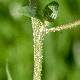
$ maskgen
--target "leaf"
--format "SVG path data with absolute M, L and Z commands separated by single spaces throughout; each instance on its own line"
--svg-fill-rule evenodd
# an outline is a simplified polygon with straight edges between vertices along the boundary
M 6 71 L 8 80 L 12 80 L 8 67 L 8 58 L 6 61 Z
M 37 0 L 28 0 L 30 1 L 30 5 L 32 5 L 32 6 L 37 8 L 37 4 L 38 5 L 36 1 Z
M 38 19 L 42 21 L 43 22 L 41 14 L 39 12 L 36 7 L 34 7 L 28 4 L 23 5 L 19 10 L 19 14 L 20 12 L 21 14 L 26 16 L 29 17 L 33 17 Z
M 54 22 L 58 14 L 58 8 L 59 4 L 55 1 L 54 1 L 50 3 L 45 6 L 43 10 L 43 18 L 48 21 L 50 22 Z

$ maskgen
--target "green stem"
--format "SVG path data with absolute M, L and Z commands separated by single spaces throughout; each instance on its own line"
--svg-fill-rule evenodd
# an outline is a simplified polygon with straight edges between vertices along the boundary
M 43 28 L 42 30 L 43 27 L 41 23 L 40 23 L 38 19 L 32 18 L 32 26 L 33 30 L 34 44 L 34 69 L 33 80 L 41 80 L 41 74 L 42 68 L 42 64 L 43 54 L 42 56 L 43 51 L 42 46 L 43 48 Z
M 61 30 L 70 28 L 70 29 L 79 25 L 80 25 L 80 20 L 76 21 L 72 23 L 68 24 L 55 27 L 48 29 L 46 28 L 45 34 L 46 32 L 46 34 L 51 32 L 60 31 Z

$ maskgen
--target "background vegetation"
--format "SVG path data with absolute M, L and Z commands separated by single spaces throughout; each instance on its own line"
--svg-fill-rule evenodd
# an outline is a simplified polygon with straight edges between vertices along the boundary
M 7 80 L 6 69 L 6 60 L 8 57 L 9 61 L 9 70 L 13 80 L 32 80 L 33 78 L 33 65 L 34 61 L 33 56 L 34 55 L 33 51 L 33 35 L 32 30 L 31 19 L 25 16 L 23 16 L 19 14 L 18 13 L 19 8 L 25 3 L 28 3 L 29 5 L 29 1 L 27 0 L 0 0 L 0 80 Z M 80 26 L 78 26 L 78 27 L 61 31 L 53 33 L 47 34 L 44 38 L 44 48 L 43 46 L 44 51 L 43 56 L 44 56 L 43 63 L 42 80 L 80 80 Z M 59 3 L 59 14 L 57 18 L 54 23 L 49 26 L 49 28 L 54 26 L 58 26 L 70 23 L 75 21 L 80 20 L 80 0 L 55 0 L 56 1 Z M 38 8 L 41 13 L 45 5 L 52 1 L 54 0 L 51 0 L 37 0 L 38 4 Z

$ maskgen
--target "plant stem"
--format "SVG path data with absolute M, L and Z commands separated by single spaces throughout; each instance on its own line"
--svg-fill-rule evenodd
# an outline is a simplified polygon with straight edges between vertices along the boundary
M 42 56 L 43 50 L 43 38 L 44 34 L 46 34 L 52 32 L 59 31 L 65 29 L 71 28 L 76 26 L 79 25 L 80 25 L 80 21 L 75 22 L 70 24 L 59 26 L 51 28 L 49 29 L 45 27 L 49 25 L 49 22 L 45 21 L 44 20 L 44 24 L 37 19 L 35 18 L 31 18 L 32 20 L 33 36 L 35 38 L 33 39 L 34 43 L 34 69 L 33 80 L 41 80 L 41 74 L 42 68 L 42 64 L 43 54 Z M 30 0 L 30 3 L 32 6 L 37 8 L 37 4 L 36 0 Z
M 31 18 L 32 20 L 33 36 L 34 38 L 34 69 L 33 80 L 41 80 L 41 74 L 42 68 L 42 64 L 43 54 L 42 56 L 43 50 L 43 38 L 44 34 L 46 34 L 52 32 L 59 31 L 65 29 L 72 28 L 76 26 L 80 25 L 80 21 L 79 20 L 70 24 L 68 24 L 60 26 L 55 27 L 48 29 L 47 30 L 46 26 L 49 25 L 49 24 L 46 20 L 44 24 L 37 19 L 35 18 Z
M 46 28 L 45 34 L 52 32 L 59 31 L 61 30 L 70 28 L 70 29 L 79 25 L 80 25 L 80 20 L 76 21 L 72 23 L 68 24 L 55 27 L 48 29 Z
M 43 54 L 42 56 L 43 51 L 42 46 L 43 48 L 43 28 L 42 30 L 43 27 L 41 23 L 40 23 L 38 19 L 32 18 L 32 22 L 33 34 L 34 40 L 33 38 L 34 42 L 34 69 L 33 80 L 41 80 L 41 74 L 42 68 L 42 64 Z

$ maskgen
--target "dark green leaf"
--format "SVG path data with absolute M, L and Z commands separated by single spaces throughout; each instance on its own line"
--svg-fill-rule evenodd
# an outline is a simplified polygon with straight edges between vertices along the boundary
M 42 17 L 38 10 L 34 7 L 28 4 L 23 5 L 20 9 L 19 12 L 20 14 L 21 12 L 21 14 L 26 16 L 29 17 L 33 17 L 38 19 L 42 21 L 43 23 L 42 18 Z
M 46 5 L 44 9 L 43 10 L 43 18 L 48 21 L 50 22 L 54 22 L 58 14 L 58 8 L 59 4 L 55 1 L 52 2 Z

